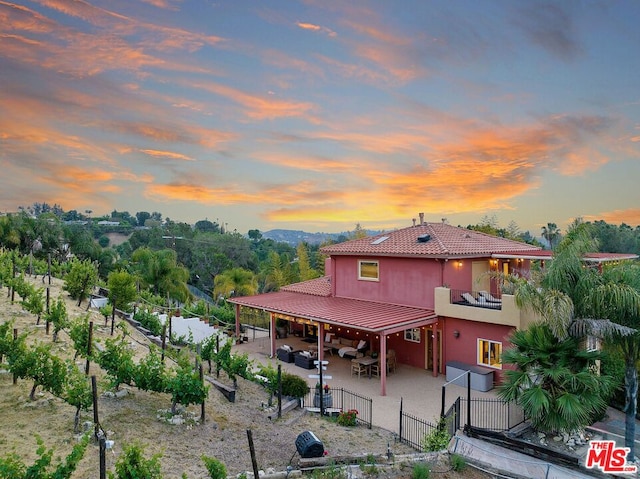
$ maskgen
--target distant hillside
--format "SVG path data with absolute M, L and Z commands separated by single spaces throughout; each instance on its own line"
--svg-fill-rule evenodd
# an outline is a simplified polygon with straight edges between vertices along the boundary
M 342 235 L 346 236 L 347 233 L 310 233 L 298 230 L 274 229 L 262 233 L 263 237 L 267 239 L 271 239 L 277 242 L 283 242 L 291 245 L 296 246 L 301 242 L 305 242 L 309 244 L 319 244 L 329 240 L 327 239 L 335 240 Z
M 329 240 L 336 240 L 348 238 L 351 232 L 331 233 L 310 233 L 298 230 L 274 229 L 262 233 L 263 237 L 267 239 L 271 239 L 278 242 L 283 242 L 291 245 L 296 246 L 301 242 L 305 242 L 309 244 L 319 244 Z M 380 233 L 380 231 L 366 230 L 367 235 L 374 235 Z

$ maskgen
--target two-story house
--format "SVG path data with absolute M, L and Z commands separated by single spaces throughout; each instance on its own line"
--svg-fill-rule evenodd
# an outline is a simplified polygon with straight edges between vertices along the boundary
M 380 360 L 380 395 L 386 395 L 387 351 L 393 350 L 398 363 L 429 370 L 436 376 L 443 372 L 447 362 L 456 361 L 493 370 L 496 382 L 501 378 L 501 354 L 513 329 L 525 327 L 529 319 L 516 307 L 513 296 L 500 294 L 493 272 L 498 272 L 528 276 L 533 260 L 544 266 L 544 261 L 551 259 L 551 252 L 523 243 L 493 236 L 440 222 L 426 224 L 421 213 L 419 223 L 406 228 L 324 247 L 321 251 L 328 256 L 324 277 L 283 287 L 279 292 L 230 299 L 236 306 L 236 323 L 239 328 L 240 307 L 257 308 L 271 313 L 271 352 L 273 357 L 276 347 L 275 320 L 283 319 L 305 328 L 305 333 L 317 338 L 319 355 L 327 350 L 326 343 L 337 336 L 366 341 L 368 351 L 377 353 Z M 621 255 L 596 255 L 594 261 L 622 259 Z

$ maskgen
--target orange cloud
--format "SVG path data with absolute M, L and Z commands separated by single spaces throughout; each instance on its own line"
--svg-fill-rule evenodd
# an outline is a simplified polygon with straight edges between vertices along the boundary
M 314 24 L 302 22 L 297 22 L 296 24 L 299 28 L 313 31 L 322 32 L 326 34 L 331 37 L 335 37 L 338 35 L 334 31 L 326 27 L 324 27 Z
M 300 102 L 281 100 L 266 96 L 251 95 L 234 88 L 220 84 L 210 83 L 190 83 L 191 87 L 198 88 L 224 97 L 244 107 L 249 118 L 259 120 L 293 117 L 304 117 L 309 113 L 315 109 L 314 104 L 307 102 Z
M 178 160 L 189 161 L 194 161 L 194 159 L 182 154 L 177 153 L 168 151 L 163 151 L 147 149 L 141 149 L 140 151 L 150 156 L 158 158 L 174 159 Z
M 630 226 L 640 226 L 640 208 L 630 208 L 626 209 L 620 209 L 601 213 L 598 215 L 588 215 L 584 216 L 585 221 L 595 221 L 602 220 L 610 224 L 619 225 L 623 223 Z

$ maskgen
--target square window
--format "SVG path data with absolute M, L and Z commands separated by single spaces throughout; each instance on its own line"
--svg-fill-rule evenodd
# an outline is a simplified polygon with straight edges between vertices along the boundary
M 477 362 L 479 365 L 502 369 L 501 359 L 502 347 L 501 341 L 499 342 L 483 339 L 478 339 L 478 358 Z
M 359 260 L 358 265 L 358 280 L 379 281 L 379 265 L 378 261 L 369 261 Z
M 421 341 L 421 335 L 420 328 L 413 328 L 411 329 L 405 330 L 405 340 L 420 343 Z

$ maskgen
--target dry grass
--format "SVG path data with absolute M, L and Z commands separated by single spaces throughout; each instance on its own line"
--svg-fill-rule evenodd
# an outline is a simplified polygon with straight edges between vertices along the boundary
M 170 408 L 170 395 L 149 393 L 129 387 L 130 394 L 122 398 L 99 397 L 99 421 L 116 446 L 107 456 L 107 466 L 111 469 L 123 445 L 137 441 L 145 446 L 146 455 L 162 453 L 161 460 L 164 478 L 180 478 L 184 472 L 189 478 L 206 478 L 207 474 L 201 459 L 202 454 L 218 458 L 225 464 L 230 475 L 252 470 L 246 430 L 252 431 L 259 469 L 284 470 L 289 462 L 297 463 L 296 438 L 303 431 L 310 430 L 320 438 L 329 454 L 334 456 L 351 455 L 384 454 L 389 443 L 394 453 L 403 454 L 413 452 L 406 446 L 394 443 L 393 434 L 383 429 L 347 428 L 297 409 L 272 422 L 261 406 L 269 398 L 261 386 L 240 379 L 235 403 L 230 403 L 215 388 L 211 387 L 206 405 L 207 421 L 202 425 L 170 425 L 157 419 L 157 410 Z M 41 393 L 35 403 L 29 400 L 30 382 L 21 380 L 14 386 L 10 374 L 0 374 L 0 455 L 14 450 L 29 465 L 35 460 L 36 434 L 42 437 L 46 446 L 55 450 L 58 457 L 68 454 L 76 439 L 73 430 L 74 408 L 47 393 Z M 4 288 L 0 295 L 0 321 L 14 320 L 19 332 L 30 331 L 30 340 L 51 342 L 51 336 L 45 335 L 44 325 L 36 326 L 36 317 L 21 310 L 18 298 L 12 305 Z M 90 444 L 74 478 L 98 478 L 98 449 Z M 54 279 L 49 289 L 52 301 L 60 296 L 66 298 L 69 317 L 85 315 L 86 304 L 80 308 L 61 290 L 62 282 Z M 53 350 L 60 356 L 72 358 L 73 348 L 68 336 L 62 333 Z M 90 312 L 96 328 L 95 339 L 108 338 L 110 327 L 104 327 L 104 318 L 95 312 Z M 139 358 L 148 352 L 146 337 L 132 330 L 132 344 Z M 106 390 L 101 369 L 92 363 L 90 373 L 98 378 L 100 394 Z M 82 421 L 93 421 L 93 412 L 83 414 Z M 199 416 L 200 406 L 192 406 L 188 410 Z M 41 279 L 35 279 L 37 285 L 42 286 Z M 84 367 L 84 360 L 78 360 L 80 367 Z

